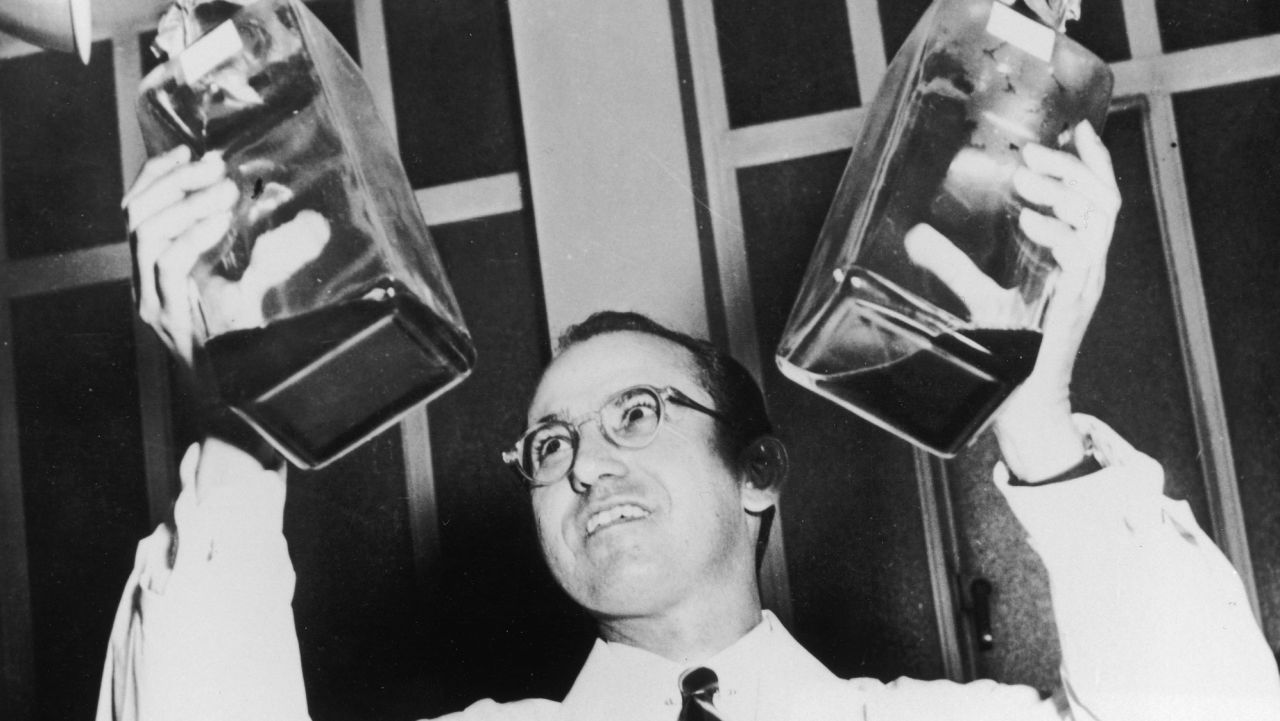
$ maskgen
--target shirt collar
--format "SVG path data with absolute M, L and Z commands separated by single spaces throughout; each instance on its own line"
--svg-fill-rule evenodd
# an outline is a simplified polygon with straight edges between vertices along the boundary
M 606 717 L 620 721 L 676 717 L 681 705 L 678 678 L 691 665 L 673 661 L 636 647 L 597 640 L 583 668 L 564 702 L 567 718 L 595 719 Z M 835 678 L 820 663 L 800 647 L 772 613 L 765 611 L 759 624 L 733 644 L 702 664 L 715 671 L 720 681 L 720 689 L 715 698 L 716 705 L 726 717 L 738 721 L 772 717 L 767 710 L 771 708 L 785 708 L 786 701 L 782 696 L 800 680 L 811 681 L 815 678 Z

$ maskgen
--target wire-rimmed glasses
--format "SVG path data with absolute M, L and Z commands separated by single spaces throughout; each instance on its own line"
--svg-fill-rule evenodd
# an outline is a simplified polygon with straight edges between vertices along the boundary
M 659 388 L 647 385 L 638 385 L 621 390 L 608 398 L 599 409 L 571 421 L 552 419 L 537 423 L 523 433 L 512 448 L 503 453 L 503 461 L 515 468 L 531 487 L 551 485 L 567 477 L 573 468 L 580 443 L 580 427 L 593 419 L 597 420 L 602 435 L 617 446 L 634 449 L 643 448 L 652 442 L 667 414 L 667 402 L 673 403 L 699 411 L 723 422 L 730 422 L 722 414 L 695 401 L 674 387 Z

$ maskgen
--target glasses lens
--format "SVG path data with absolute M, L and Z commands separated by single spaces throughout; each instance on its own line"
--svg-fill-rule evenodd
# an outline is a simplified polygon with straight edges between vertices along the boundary
M 602 421 L 611 438 L 621 446 L 639 447 L 648 443 L 657 432 L 661 419 L 662 404 L 657 394 L 651 389 L 642 387 L 625 390 L 602 410 Z
M 568 425 L 560 422 L 550 422 L 536 428 L 525 436 L 524 441 L 523 463 L 526 474 L 537 483 L 551 483 L 559 480 L 568 470 L 572 464 L 575 453 L 576 444 L 573 431 Z

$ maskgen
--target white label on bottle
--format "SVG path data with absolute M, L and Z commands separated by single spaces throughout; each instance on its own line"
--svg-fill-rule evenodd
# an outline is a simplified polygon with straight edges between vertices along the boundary
M 1002 4 L 992 3 L 991 12 L 986 28 L 988 33 L 1017 47 L 1029 54 L 1047 63 L 1051 61 L 1057 34 L 1054 30 L 1033 20 Z
M 241 38 L 233 22 L 226 21 L 183 50 L 177 57 L 183 81 L 189 83 L 198 79 L 240 52 L 243 46 Z

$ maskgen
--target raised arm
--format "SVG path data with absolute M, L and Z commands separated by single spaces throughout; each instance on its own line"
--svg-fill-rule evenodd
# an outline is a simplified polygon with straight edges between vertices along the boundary
M 216 414 L 207 438 L 187 451 L 181 466 L 182 489 L 171 520 L 142 541 L 114 623 L 103 676 L 97 717 L 100 721 L 158 719 L 233 719 L 294 720 L 308 718 L 291 605 L 294 577 L 282 531 L 285 479 L 284 465 L 263 451 L 252 435 Z M 197 367 L 196 323 L 208 323 L 209 314 L 199 313 L 193 292 L 192 273 L 198 273 L 202 256 L 225 236 L 239 194 L 220 157 L 210 154 L 193 162 L 188 149 L 181 147 L 147 162 L 124 201 L 134 245 L 136 290 L 139 313 L 189 371 Z M 261 297 L 255 297 L 253 282 L 205 286 L 206 297 L 215 293 L 225 322 L 248 326 L 260 321 Z M 324 243 L 328 224 L 310 212 L 278 229 L 265 247 L 287 242 Z
M 1087 122 L 1074 129 L 1075 154 L 1029 145 L 1013 181 L 1018 195 L 1045 213 L 1024 208 L 1018 221 L 1027 238 L 1050 250 L 1060 269 L 1045 319 L 1043 340 L 1033 373 L 1011 397 L 993 424 L 1003 459 L 993 476 L 1048 570 L 1063 659 L 1063 688 L 1068 705 L 1060 709 L 1007 687 L 929 685 L 927 690 L 961 718 L 970 718 L 958 709 L 977 709 L 975 716 L 1009 718 L 1070 716 L 1101 721 L 1151 719 L 1280 719 L 1280 675 L 1233 567 L 1194 521 L 1187 505 L 1164 497 L 1162 469 L 1098 420 L 1072 414 L 1069 390 L 1075 359 L 1104 287 L 1107 254 L 1121 202 L 1109 154 Z M 1009 290 L 998 287 L 933 229 L 922 225 L 907 234 L 908 254 L 954 290 L 976 317 L 1008 300 Z
M 1052 216 L 1024 210 L 1021 222 L 1029 237 L 1050 248 L 1062 270 L 1045 320 L 1044 339 L 1035 370 L 996 420 L 995 429 L 1004 461 L 994 477 L 1049 571 L 1055 617 L 1062 646 L 1064 688 L 1075 718 L 1118 719 L 1280 719 L 1280 676 L 1235 571 L 1193 518 L 1187 505 L 1164 497 L 1162 469 L 1097 420 L 1071 414 L 1069 388 L 1075 357 L 1104 285 L 1106 255 L 1120 202 L 1108 152 L 1087 123 L 1076 130 L 1078 156 L 1031 146 L 1024 155 L 1028 167 L 1016 176 L 1016 189 L 1027 201 L 1052 210 Z

